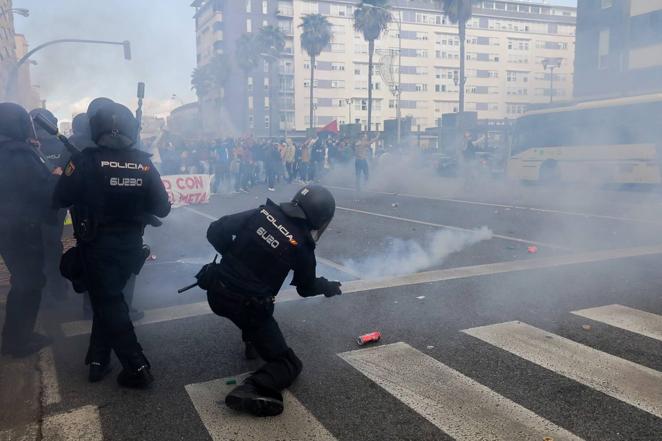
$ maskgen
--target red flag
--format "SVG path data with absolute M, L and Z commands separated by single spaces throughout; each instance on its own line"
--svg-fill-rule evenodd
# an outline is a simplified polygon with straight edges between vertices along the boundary
M 337 120 L 335 120 L 320 129 L 317 129 L 317 133 L 329 132 L 334 134 L 338 134 L 339 132 L 338 124 Z

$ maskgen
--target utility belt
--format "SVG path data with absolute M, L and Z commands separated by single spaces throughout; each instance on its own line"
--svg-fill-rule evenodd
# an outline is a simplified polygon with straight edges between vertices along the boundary
M 214 293 L 214 294 L 232 301 L 239 302 L 252 306 L 274 305 L 276 298 L 273 296 L 251 296 L 235 292 L 229 289 L 226 285 L 219 281 L 217 281 L 217 288 Z

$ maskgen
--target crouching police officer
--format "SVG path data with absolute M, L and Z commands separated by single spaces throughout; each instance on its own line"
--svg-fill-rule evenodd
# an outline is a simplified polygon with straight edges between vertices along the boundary
M 89 381 L 99 381 L 111 371 L 110 362 L 111 348 L 124 367 L 117 380 L 121 386 L 139 388 L 147 387 L 153 380 L 148 362 L 137 339 L 123 294 L 123 290 L 131 274 L 137 271 L 144 262 L 142 237 L 144 228 L 144 219 L 148 214 L 164 218 L 171 211 L 168 197 L 159 175 L 148 155 L 134 148 L 138 134 L 138 123 L 127 107 L 114 103 L 109 103 L 98 110 L 90 119 L 91 136 L 98 148 L 88 148 L 71 159 L 55 189 L 54 202 L 57 207 L 71 207 L 77 246 L 64 255 L 61 265 L 62 272 L 72 280 L 77 291 L 89 290 L 93 313 L 93 324 L 86 364 L 90 364 Z
M 301 189 L 290 203 L 276 204 L 270 200 L 256 209 L 224 217 L 210 225 L 207 239 L 222 256 L 221 263 L 207 265 L 198 275 L 199 285 L 208 291 L 208 301 L 212 310 L 218 315 L 228 318 L 241 329 L 243 340 L 252 343 L 260 356 L 266 363 L 229 394 L 225 400 L 228 407 L 258 416 L 273 416 L 283 412 L 282 390 L 290 386 L 302 370 L 302 362 L 288 346 L 273 316 L 275 298 L 289 271 L 294 269 L 293 284 L 301 296 L 306 297 L 322 294 L 329 297 L 341 294 L 340 283 L 316 277 L 315 244 L 334 216 L 335 200 L 328 190 L 320 186 L 312 185 Z
M 0 108 L 0 186 L 3 190 L 3 195 L 0 199 L 0 254 L 11 275 L 11 288 L 8 294 L 6 308 L 6 317 L 2 333 L 2 354 L 17 357 L 28 356 L 51 343 L 47 337 L 33 332 L 46 279 L 44 273 L 44 250 L 42 240 L 42 225 L 48 221 L 54 222 L 49 216 L 50 200 L 55 181 L 45 161 L 27 141 L 35 137 L 32 122 L 26 110 L 17 104 L 1 103 Z

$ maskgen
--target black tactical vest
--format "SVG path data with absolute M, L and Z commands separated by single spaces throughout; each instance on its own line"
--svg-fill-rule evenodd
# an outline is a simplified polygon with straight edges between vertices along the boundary
M 222 266 L 226 267 L 225 274 L 230 276 L 228 281 L 232 288 L 256 295 L 271 295 L 275 296 L 286 278 L 289 271 L 295 267 L 299 247 L 310 246 L 307 242 L 310 235 L 299 222 L 288 217 L 282 212 L 279 206 L 269 200 L 266 205 L 259 207 L 236 237 L 234 242 L 227 254 L 223 256 Z

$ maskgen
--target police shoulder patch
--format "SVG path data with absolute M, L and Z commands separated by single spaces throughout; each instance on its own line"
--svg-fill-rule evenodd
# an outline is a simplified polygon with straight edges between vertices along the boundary
M 75 164 L 71 161 L 69 161 L 65 169 L 65 175 L 67 176 L 71 176 L 74 172 L 76 168 Z

